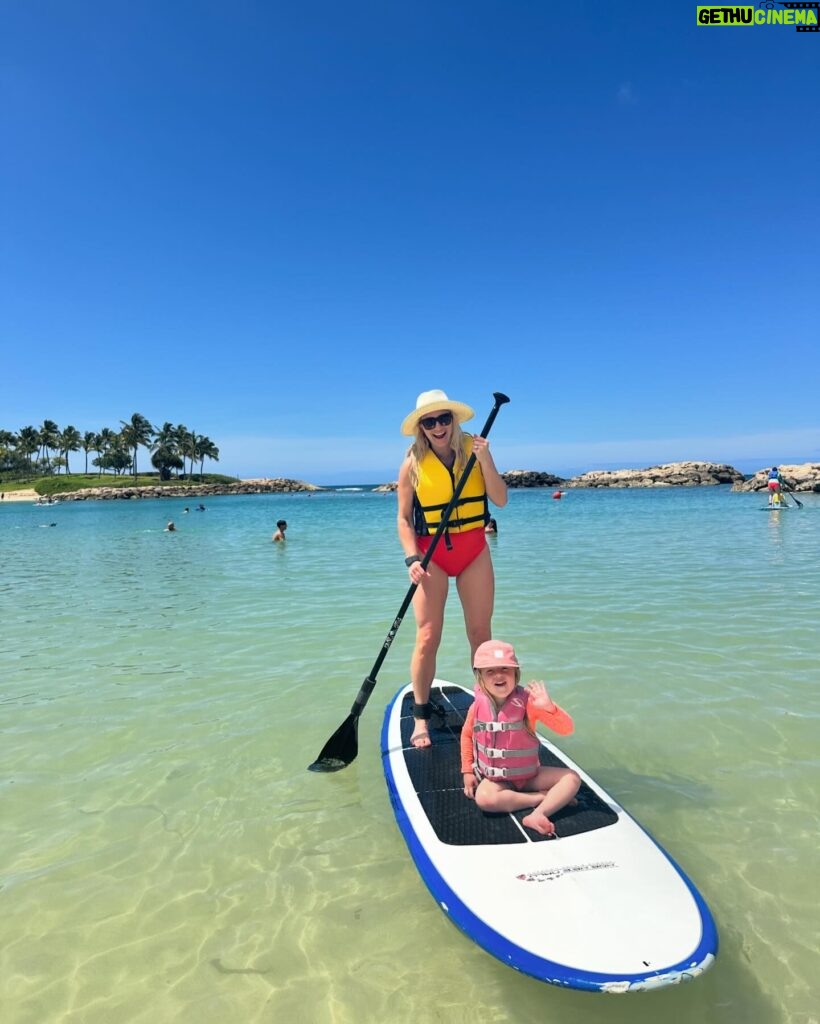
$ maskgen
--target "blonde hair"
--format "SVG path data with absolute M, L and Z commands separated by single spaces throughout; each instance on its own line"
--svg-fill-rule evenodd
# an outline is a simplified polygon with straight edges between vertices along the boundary
M 415 431 L 415 439 L 408 449 L 407 454 L 409 461 L 410 480 L 414 489 L 418 487 L 418 470 L 421 460 L 433 449 L 419 421 Z M 453 468 L 453 475 L 457 479 L 461 476 L 466 466 L 469 457 L 465 453 L 464 439 L 473 436 L 463 432 L 455 415 L 453 415 L 452 429 L 450 440 L 450 447 L 455 456 Z

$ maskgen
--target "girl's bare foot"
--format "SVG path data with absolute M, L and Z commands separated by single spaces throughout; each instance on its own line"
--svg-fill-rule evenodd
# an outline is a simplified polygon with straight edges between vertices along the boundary
M 526 827 L 531 829 L 542 835 L 554 836 L 556 831 L 554 825 L 547 816 L 538 812 L 534 811 L 522 819 L 522 824 Z
M 431 741 L 427 721 L 423 719 L 416 719 L 414 723 L 414 729 L 410 739 L 410 745 L 417 749 L 426 748 L 431 746 Z

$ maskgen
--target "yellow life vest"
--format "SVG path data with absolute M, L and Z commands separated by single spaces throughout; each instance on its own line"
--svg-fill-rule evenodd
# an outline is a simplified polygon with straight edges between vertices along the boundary
M 428 451 L 418 465 L 418 482 L 415 490 L 414 511 L 414 524 L 417 535 L 425 536 L 435 532 L 455 490 L 456 483 L 452 470 L 448 469 L 432 451 Z M 445 532 L 461 533 L 484 527 L 488 518 L 488 508 L 485 485 L 480 467 L 476 461 L 471 470 L 448 522 Z M 464 452 L 468 459 L 472 449 L 472 437 L 465 437 Z

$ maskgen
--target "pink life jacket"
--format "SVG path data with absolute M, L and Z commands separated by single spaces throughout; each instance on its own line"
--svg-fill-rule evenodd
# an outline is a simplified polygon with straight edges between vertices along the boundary
M 479 777 L 511 779 L 524 781 L 535 776 L 539 769 L 539 745 L 526 726 L 527 691 L 519 685 L 515 688 L 496 714 L 494 704 L 477 683 L 474 690 L 476 710 L 473 739 L 474 757 L 474 768 Z

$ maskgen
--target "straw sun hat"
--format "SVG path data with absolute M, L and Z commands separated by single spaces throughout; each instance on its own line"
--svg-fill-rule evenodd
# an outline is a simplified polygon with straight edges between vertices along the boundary
M 449 399 L 444 391 L 435 389 L 423 392 L 417 398 L 415 410 L 405 417 L 401 426 L 401 431 L 403 435 L 411 436 L 415 434 L 419 420 L 431 413 L 443 410 L 451 411 L 460 424 L 474 417 L 474 410 L 466 404 Z

